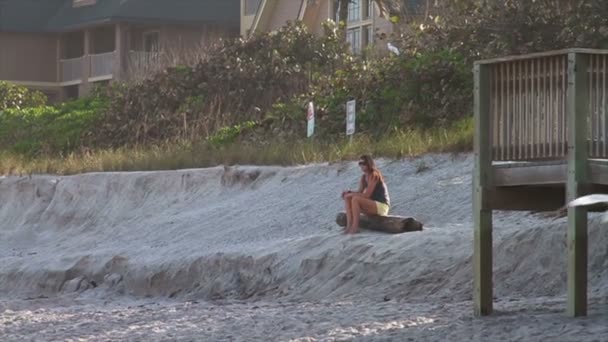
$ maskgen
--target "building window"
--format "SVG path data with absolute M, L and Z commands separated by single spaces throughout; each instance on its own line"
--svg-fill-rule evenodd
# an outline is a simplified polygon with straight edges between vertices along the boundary
M 373 34 L 372 25 L 362 26 L 363 33 L 362 42 L 362 47 L 366 47 L 373 44 L 374 42 L 374 38 Z
M 373 17 L 373 12 L 374 0 L 363 0 L 363 4 L 362 9 L 363 11 L 362 16 L 363 20 L 369 19 Z
M 256 14 L 261 3 L 261 0 L 245 0 L 245 8 L 244 10 L 245 16 L 255 15 Z
M 350 44 L 350 48 L 352 53 L 356 54 L 360 53 L 361 49 L 361 32 L 360 28 L 353 28 L 355 29 L 351 29 L 347 30 L 346 35 L 346 39 L 349 44 Z
M 351 22 L 357 21 L 361 20 L 361 1 L 363 0 L 352 0 L 348 5 L 348 21 Z

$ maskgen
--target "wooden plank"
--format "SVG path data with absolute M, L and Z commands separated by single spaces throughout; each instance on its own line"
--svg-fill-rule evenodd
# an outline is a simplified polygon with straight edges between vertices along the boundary
M 594 63 L 594 68 L 591 76 L 595 79 L 595 86 L 593 89 L 594 98 L 593 102 L 593 107 L 595 118 L 595 123 L 594 128 L 595 136 L 593 140 L 597 142 L 595 145 L 594 154 L 591 154 L 600 157 L 600 131 L 601 123 L 600 118 L 601 118 L 599 109 L 600 89 L 600 71 L 599 67 L 600 61 L 599 55 L 593 55 Z
M 499 90 L 498 85 L 500 80 L 498 67 L 492 65 L 492 74 L 491 81 L 493 85 L 492 94 L 492 99 L 491 97 L 493 111 L 492 115 L 494 131 L 493 136 L 492 134 L 493 139 L 492 143 L 494 147 L 495 151 L 492 158 L 499 158 L 501 154 L 502 149 L 501 130 L 501 114 L 499 96 Z
M 588 177 L 587 168 L 588 149 L 587 144 L 587 119 L 589 115 L 589 107 L 588 56 L 570 52 L 568 56 L 568 88 L 567 103 L 568 137 L 568 166 L 567 201 L 571 201 L 583 194 Z M 568 276 L 567 285 L 568 289 L 567 308 L 568 315 L 573 317 L 586 315 L 587 311 L 587 255 L 588 251 L 587 220 L 587 209 L 582 207 L 568 208 Z
M 590 175 L 589 181 L 593 184 L 597 184 L 608 185 L 608 160 L 601 161 L 597 161 L 593 160 L 594 161 L 589 161 L 589 177 Z
M 542 59 L 543 72 L 542 70 L 543 84 L 542 88 L 543 92 L 538 97 L 538 101 L 542 104 L 542 110 L 540 109 L 541 105 L 538 105 L 536 114 L 538 118 L 537 124 L 538 126 L 539 141 L 540 143 L 536 146 L 542 147 L 538 155 L 543 158 L 547 158 L 547 153 L 546 149 L 547 139 L 546 132 L 544 129 L 547 125 L 547 115 L 549 115 L 549 111 L 547 105 L 547 99 L 549 94 L 547 84 L 548 71 L 547 70 L 547 64 L 550 61 L 546 58 Z
M 589 117 L 589 128 L 588 135 L 591 141 L 595 141 L 595 137 L 596 125 L 595 123 L 596 119 L 596 115 L 594 101 L 595 103 L 595 90 L 593 84 L 595 70 L 595 60 L 593 55 L 588 58 L 589 68 L 588 81 L 589 83 L 588 90 L 589 97 L 587 101 Z M 588 156 L 595 156 L 595 150 L 593 144 L 588 148 Z
M 524 78 L 527 76 L 524 72 L 524 65 L 522 61 L 517 62 L 519 66 L 519 86 L 518 90 L 519 106 L 519 112 L 522 119 L 522 125 L 520 129 L 524 137 L 520 147 L 524 149 L 523 157 L 526 158 L 530 155 L 530 151 L 526 148 L 530 142 L 529 128 L 530 122 L 530 118 L 528 117 L 528 113 L 525 109 L 526 94 L 524 92 Z
M 532 127 L 536 138 L 531 147 L 532 151 L 534 151 L 534 157 L 539 158 L 543 158 L 541 147 L 540 147 L 543 142 L 541 131 L 541 119 L 543 114 L 544 108 L 542 105 L 542 100 L 545 96 L 545 90 L 544 86 L 545 80 L 545 72 L 543 67 L 544 65 L 543 60 L 539 58 L 532 66 L 536 65 L 536 72 L 538 76 L 536 80 L 536 85 L 537 97 L 530 97 L 530 105 L 529 114 L 533 121 Z
M 511 95 L 511 69 L 512 63 L 505 63 L 505 73 L 503 78 L 503 82 L 505 82 L 505 88 L 506 110 L 505 112 L 506 122 L 507 150 L 507 159 L 509 160 L 514 158 L 514 153 L 515 143 L 513 137 L 513 110 Z
M 555 68 L 556 60 L 555 58 L 551 58 L 549 62 L 549 70 L 547 78 L 549 79 L 549 93 L 548 100 L 549 104 L 547 110 L 548 123 L 547 126 L 547 132 L 548 138 L 547 142 L 549 145 L 548 154 L 549 158 L 555 156 L 553 147 L 555 142 L 554 139 L 554 128 L 557 121 L 557 114 L 555 108 L 554 103 L 556 99 L 555 92 L 556 88 L 554 88 L 554 72 Z
M 561 109 L 561 113 L 562 117 L 561 120 L 560 133 L 560 137 L 562 144 L 562 149 L 561 151 L 563 156 L 566 156 L 567 152 L 567 139 L 566 135 L 567 129 L 566 107 L 567 91 L 567 59 L 562 58 L 560 65 L 562 78 L 561 80 L 562 86 Z
M 492 209 L 489 205 L 489 198 L 488 194 L 492 183 L 491 176 L 491 149 L 490 132 L 491 124 L 489 118 L 489 75 L 488 66 L 475 64 L 474 69 L 474 104 L 475 126 L 474 149 L 475 153 L 473 183 L 474 188 L 473 197 L 474 235 L 474 254 L 473 258 L 474 270 L 474 311 L 477 316 L 492 314 L 493 308 L 492 257 Z
M 548 159 L 550 160 L 530 161 L 520 161 L 498 162 L 493 162 L 493 168 L 518 168 L 543 166 L 552 165 L 563 165 L 567 164 L 567 160 L 555 159 Z
M 360 220 L 359 225 L 361 229 L 364 229 L 382 232 L 392 234 L 398 234 L 407 232 L 422 231 L 424 224 L 412 217 L 390 216 L 374 216 L 360 215 Z M 337 214 L 336 222 L 340 227 L 345 227 L 347 222 L 346 215 L 344 212 Z
M 553 160 L 557 157 L 545 156 L 540 155 L 535 157 L 528 157 L 524 156 L 520 158 L 516 156 L 512 158 L 500 158 L 500 156 L 493 159 L 496 161 L 534 161 Z M 562 146 L 565 144 L 552 143 L 554 144 L 546 144 L 539 143 L 535 144 L 526 144 L 520 145 L 525 150 L 533 150 L 545 148 L 547 149 L 549 148 L 556 149 L 567 148 L 567 146 Z M 520 146 L 512 146 L 510 148 L 514 149 Z M 496 153 L 496 148 L 494 148 L 492 153 Z
M 522 55 L 514 55 L 488 59 L 477 61 L 476 63 L 481 65 L 494 64 L 523 60 L 527 60 L 537 58 L 549 57 L 556 56 L 565 56 L 571 53 L 589 54 L 593 54 L 608 55 L 608 49 L 599 49 L 577 48 L 573 48 L 571 49 L 565 49 L 542 52 L 528 54 Z
M 544 185 L 565 184 L 567 180 L 567 164 L 563 164 L 543 165 L 542 164 L 522 166 L 523 167 L 510 167 L 506 168 L 496 167 L 493 168 L 493 181 L 495 186 L 511 186 L 534 185 Z
M 505 65 L 500 63 L 500 112 L 502 124 L 502 133 L 501 137 L 502 143 L 502 147 L 500 157 L 504 159 L 509 159 L 509 151 L 507 146 L 509 145 L 508 135 L 509 133 L 508 126 L 509 116 L 507 112 L 506 100 L 505 81 Z
M 608 136 L 606 136 L 606 91 L 608 91 L 606 88 L 606 73 L 608 72 L 606 69 L 606 62 L 607 56 L 602 56 L 602 157 L 607 157 L 606 152 L 606 145 L 608 145 Z
M 523 121 L 521 113 L 519 110 L 519 94 L 517 90 L 517 81 L 520 75 L 522 74 L 518 74 L 519 70 L 519 63 L 515 62 L 513 64 L 513 93 L 511 97 L 511 101 L 513 110 L 511 112 L 513 113 L 515 126 L 513 129 L 515 132 L 515 140 L 517 145 L 517 149 L 516 153 L 518 158 L 523 158 L 522 147 L 524 143 L 523 140 L 523 127 L 522 123 Z
M 490 193 L 490 200 L 492 208 L 496 210 L 523 211 L 530 211 L 541 212 L 556 211 L 564 207 L 565 203 L 565 194 L 563 182 L 560 186 L 516 186 L 502 187 L 496 186 L 494 190 Z
M 530 129 L 534 132 L 534 121 L 535 116 L 534 101 L 534 96 L 530 96 L 530 88 L 534 88 L 534 78 L 535 72 L 538 73 L 540 71 L 537 66 L 535 71 L 535 63 L 533 61 L 528 69 L 529 61 L 523 61 L 524 65 L 524 72 L 527 76 L 529 72 L 531 72 L 530 83 L 528 83 L 528 77 L 526 76 L 523 86 L 524 98 L 524 111 L 526 114 L 527 122 L 529 122 L 531 127 L 527 127 L 526 130 L 530 130 Z M 527 141 L 525 150 L 527 151 L 525 158 L 533 158 L 537 155 L 533 149 L 529 149 L 530 145 L 527 145 L 531 142 Z M 534 134 L 531 134 L 531 140 L 534 141 Z

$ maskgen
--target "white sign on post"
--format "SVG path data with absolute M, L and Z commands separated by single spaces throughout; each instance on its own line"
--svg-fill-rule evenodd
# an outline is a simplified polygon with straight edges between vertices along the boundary
M 313 102 L 309 102 L 307 112 L 307 137 L 309 138 L 314 134 L 315 118 L 314 107 Z
M 346 134 L 349 135 L 353 135 L 355 132 L 356 109 L 356 100 L 352 100 L 347 102 L 346 110 L 347 114 L 346 123 Z

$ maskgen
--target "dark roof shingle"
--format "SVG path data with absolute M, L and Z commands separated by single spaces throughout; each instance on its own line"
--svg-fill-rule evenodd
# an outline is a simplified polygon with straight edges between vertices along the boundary
M 232 27 L 238 29 L 240 21 L 240 0 L 97 0 L 96 4 L 88 6 L 72 7 L 72 0 L 0 0 L 0 31 L 24 31 L 35 32 L 46 31 L 50 32 L 71 30 L 102 22 L 116 21 L 137 22 L 147 21 L 181 23 L 201 23 Z

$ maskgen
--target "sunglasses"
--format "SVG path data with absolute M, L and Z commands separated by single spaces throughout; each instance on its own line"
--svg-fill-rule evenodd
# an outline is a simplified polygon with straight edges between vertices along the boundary
M 360 166 L 367 166 L 367 163 L 363 161 L 359 161 L 358 164 Z

